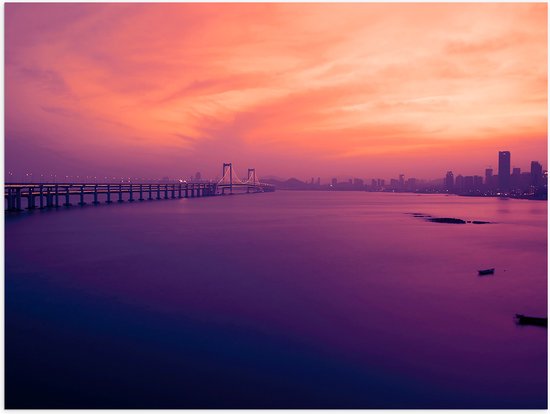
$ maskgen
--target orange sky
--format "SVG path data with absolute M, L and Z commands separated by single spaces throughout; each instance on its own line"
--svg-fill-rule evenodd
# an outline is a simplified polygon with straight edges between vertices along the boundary
M 462 174 L 481 174 L 487 166 L 497 167 L 497 150 L 511 150 L 513 165 L 528 170 L 530 160 L 540 160 L 547 169 L 547 4 L 392 4 L 96 4 L 5 4 L 6 169 L 14 173 L 146 176 L 187 176 L 199 170 L 205 175 L 219 175 L 223 161 L 233 161 L 239 172 L 255 166 L 261 175 L 329 178 L 333 176 L 392 177 L 400 173 L 421 178 L 440 177 L 449 169 Z

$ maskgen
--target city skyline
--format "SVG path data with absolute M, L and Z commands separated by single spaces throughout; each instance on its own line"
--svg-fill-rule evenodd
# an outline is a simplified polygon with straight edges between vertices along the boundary
M 215 176 L 219 163 L 229 160 L 240 166 L 252 161 L 264 174 L 294 177 L 348 175 L 354 176 L 391 175 L 402 172 L 421 177 L 435 177 L 449 168 L 471 174 L 492 157 L 495 146 L 513 151 L 516 165 L 527 165 L 536 153 L 541 163 L 547 165 L 547 4 L 155 4 L 11 4 L 6 4 L 6 170 L 18 175 L 23 173 L 92 176 L 103 174 L 112 176 L 179 175 L 183 171 L 202 171 L 204 175 Z
M 450 169 L 443 178 L 435 179 L 426 179 L 400 174 L 389 179 L 383 178 L 365 179 L 361 177 L 346 177 L 343 181 L 337 177 L 331 178 L 329 183 L 322 182 L 321 177 L 312 177 L 303 181 L 293 178 L 286 180 L 269 179 L 267 182 L 282 189 L 294 190 L 345 191 L 394 192 L 433 193 L 453 194 L 469 196 L 489 197 L 502 196 L 542 200 L 547 200 L 547 191 L 548 173 L 541 163 L 535 160 L 531 161 L 529 171 L 522 171 L 521 167 L 511 167 L 512 155 L 510 151 L 498 151 L 498 173 L 494 174 L 494 168 L 486 168 L 483 175 L 469 175 L 455 174 Z
M 220 178 L 220 174 L 211 176 L 205 175 L 202 171 L 190 172 L 173 176 L 162 175 L 158 176 L 149 175 L 143 176 L 71 175 L 44 174 L 28 172 L 23 172 L 18 175 L 13 172 L 8 170 L 6 173 L 6 182 L 45 182 L 62 181 L 63 179 L 87 182 L 98 182 L 102 181 L 111 182 L 116 182 L 121 180 L 142 181 L 159 181 L 178 180 L 182 179 L 189 180 L 215 180 Z M 380 179 L 389 181 L 397 176 L 411 178 L 421 181 L 437 181 L 442 178 L 438 176 L 430 177 L 424 177 L 399 170 L 401 172 L 386 176 L 374 174 L 371 178 L 364 175 L 352 175 L 344 173 L 332 176 L 321 176 L 314 174 L 307 178 L 300 177 L 265 174 L 264 178 L 281 180 L 292 179 L 297 179 L 305 183 L 312 182 L 319 184 L 324 184 L 333 183 L 335 179 L 347 181 L 357 179 L 365 180 Z M 460 171 L 456 175 L 480 177 L 487 177 L 487 171 L 498 172 L 499 160 L 497 157 L 497 168 L 492 167 L 489 163 L 482 176 L 480 170 L 478 174 L 467 174 Z M 510 175 L 514 171 L 519 174 L 523 167 L 517 167 L 515 163 L 510 162 L 508 166 Z M 532 160 L 528 163 L 532 171 L 533 163 L 538 163 L 542 174 L 547 172 L 547 168 L 537 160 Z M 499 155 L 503 152 L 507 152 L 510 158 L 511 151 L 498 151 Z M 498 173 L 493 175 L 493 177 L 498 177 Z M 244 172 L 245 168 L 241 166 Z

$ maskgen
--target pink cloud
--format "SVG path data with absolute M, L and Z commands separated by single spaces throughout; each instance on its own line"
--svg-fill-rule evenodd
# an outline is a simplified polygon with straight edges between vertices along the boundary
M 263 4 L 6 4 L 6 161 L 8 169 L 75 169 L 75 164 L 52 154 L 63 154 L 80 168 L 90 173 L 107 170 L 115 174 L 183 175 L 198 169 L 215 175 L 222 160 L 234 160 L 276 175 L 391 174 L 398 168 L 411 174 L 440 175 L 445 166 L 424 163 L 427 156 L 448 160 L 448 154 L 461 157 L 457 167 L 484 169 L 483 158 L 492 157 L 505 144 L 519 164 L 526 164 L 535 157 L 546 164 L 547 116 L 547 4 Z M 474 160 L 462 147 L 480 149 Z

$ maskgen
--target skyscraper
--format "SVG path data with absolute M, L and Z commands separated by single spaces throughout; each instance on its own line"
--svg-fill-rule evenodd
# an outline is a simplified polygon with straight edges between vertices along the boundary
M 516 168 L 512 168 L 512 172 L 510 181 L 510 185 L 511 189 L 520 189 L 521 187 L 521 168 L 515 167 Z
M 464 177 L 460 174 L 456 176 L 455 183 L 455 191 L 457 194 L 461 194 L 464 190 Z
M 541 185 L 542 181 L 542 165 L 537 161 L 532 161 L 531 164 L 531 184 L 536 187 Z
M 450 193 L 452 193 L 454 189 L 454 176 L 452 172 L 453 171 L 448 171 L 445 178 L 445 189 Z
M 499 185 L 499 190 L 504 192 L 509 191 L 510 187 L 510 176 L 511 156 L 509 151 L 499 151 L 498 181 Z
M 489 168 L 485 169 L 485 187 L 488 189 L 492 189 L 493 187 L 493 170 L 492 168 Z
M 473 179 L 474 190 L 476 191 L 480 191 L 482 189 L 483 185 L 483 177 L 481 176 L 475 175 Z

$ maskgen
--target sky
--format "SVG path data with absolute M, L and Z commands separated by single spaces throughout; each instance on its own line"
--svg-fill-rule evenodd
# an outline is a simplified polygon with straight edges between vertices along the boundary
M 395 177 L 440 178 L 449 170 L 466 175 L 480 174 L 488 167 L 498 168 L 498 150 L 511 150 L 512 165 L 528 171 L 531 160 L 539 160 L 547 169 L 547 4 L 509 3 L 404 4 L 388 3 L 309 4 L 289 3 L 98 4 L 9 4 L 5 5 L 5 156 L 6 180 L 52 175 L 63 176 L 186 177 L 199 171 L 206 177 L 220 176 L 223 162 L 233 162 L 238 174 L 245 175 L 247 168 L 255 167 L 259 176 L 308 179 L 312 177 Z

